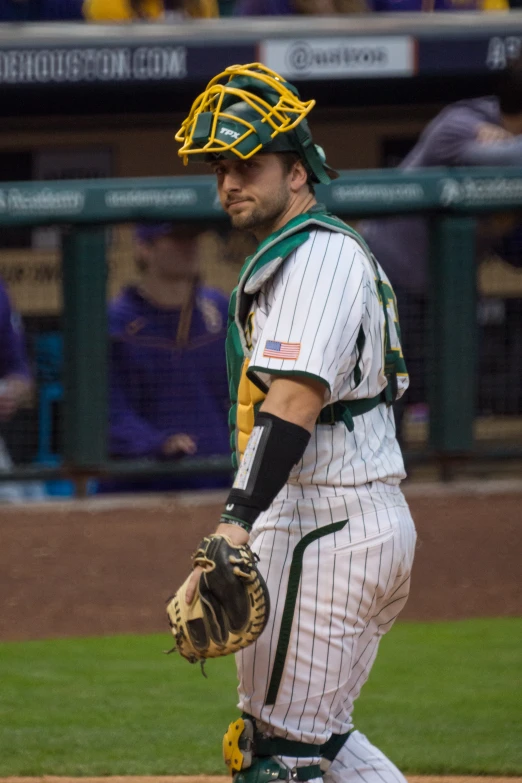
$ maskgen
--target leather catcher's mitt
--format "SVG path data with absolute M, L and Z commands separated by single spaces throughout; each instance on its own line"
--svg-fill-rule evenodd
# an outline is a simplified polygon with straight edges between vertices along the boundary
M 255 642 L 265 627 L 269 616 L 269 599 L 267 587 L 256 566 L 257 557 L 247 545 L 236 545 L 226 536 L 214 534 L 203 539 L 193 555 L 193 568 L 200 565 L 203 569 L 193 600 L 189 605 L 184 599 L 189 578 L 181 586 L 167 605 L 167 612 L 173 635 L 176 641 L 176 650 L 191 663 L 230 654 Z

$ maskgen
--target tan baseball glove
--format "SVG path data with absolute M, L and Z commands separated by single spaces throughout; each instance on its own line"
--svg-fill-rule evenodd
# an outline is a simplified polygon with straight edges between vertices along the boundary
M 255 642 L 265 627 L 269 616 L 269 599 L 267 587 L 256 565 L 257 557 L 247 545 L 236 545 L 226 536 L 214 534 L 204 538 L 193 555 L 193 568 L 200 565 L 203 569 L 194 597 L 189 605 L 184 599 L 189 578 L 184 582 L 167 605 L 167 612 L 173 635 L 176 641 L 175 649 L 191 663 L 230 654 Z

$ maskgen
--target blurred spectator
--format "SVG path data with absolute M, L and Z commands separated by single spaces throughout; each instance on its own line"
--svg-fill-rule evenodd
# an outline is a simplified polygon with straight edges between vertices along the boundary
M 372 0 L 372 10 L 379 12 L 443 12 L 484 11 L 508 11 L 510 8 L 509 0 Z
M 44 21 L 77 20 L 83 20 L 82 8 L 83 6 L 83 0 L 0 0 L 0 22 Z
M 309 15 L 329 15 L 345 13 L 364 13 L 369 9 L 366 0 L 238 0 L 234 13 L 239 16 L 288 15 L 298 14 Z
M 238 0 L 234 10 L 234 14 L 240 16 L 286 15 L 291 15 L 296 13 L 293 5 L 292 0 Z
M 522 58 L 514 63 L 500 76 L 496 95 L 462 101 L 449 105 L 427 126 L 416 145 L 399 167 L 405 171 L 436 166 L 522 166 Z M 426 402 L 425 365 L 426 336 L 425 323 L 427 304 L 429 240 L 427 222 L 424 218 L 412 216 L 364 221 L 358 227 L 388 275 L 397 295 L 404 349 L 410 375 L 410 388 L 403 398 L 406 405 Z M 476 258 L 479 262 L 497 253 L 514 266 L 522 265 L 522 247 L 519 219 L 514 215 L 498 215 L 483 218 L 479 226 Z M 403 408 L 398 407 L 398 430 L 402 421 Z
M 32 383 L 26 355 L 21 323 L 18 315 L 13 312 L 7 292 L 0 280 L 0 427 L 12 418 L 23 404 L 28 402 L 32 388 Z M 0 482 L 0 502 L 15 502 L 24 500 L 24 488 L 20 484 Z M 0 437 L 0 471 L 4 473 L 9 472 L 13 467 L 11 458 L 2 437 Z
M 84 14 L 86 19 L 90 21 L 122 21 L 154 19 L 158 19 L 162 18 L 164 11 L 164 6 L 162 0 L 85 0 L 84 5 Z
M 208 456 L 229 454 L 228 413 L 228 392 L 224 344 L 226 333 L 228 299 L 222 292 L 203 286 L 200 281 L 195 227 L 168 224 L 142 225 L 136 229 L 138 260 L 141 271 L 141 284 L 127 287 L 110 305 L 111 365 L 110 448 L 113 457 L 124 458 L 179 459 L 185 455 Z M 168 479 L 118 484 L 118 489 L 172 489 L 229 485 L 229 478 L 188 477 L 181 479 Z
M 176 6 L 180 6 L 184 11 L 185 15 L 191 18 L 214 18 L 220 16 L 219 6 L 217 0 L 165 0 L 165 16 L 168 20 L 169 10 L 176 11 Z
M 207 18 L 219 16 L 218 0 L 85 0 L 84 7 L 85 18 L 91 21 L 119 21 L 196 18 Z

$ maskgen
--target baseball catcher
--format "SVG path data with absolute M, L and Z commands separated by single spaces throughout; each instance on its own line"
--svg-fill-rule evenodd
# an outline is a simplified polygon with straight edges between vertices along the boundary
M 232 66 L 214 78 L 195 102 L 176 136 L 182 159 L 207 163 L 215 175 L 219 200 L 235 228 L 252 231 L 259 245 L 246 261 L 230 303 L 226 347 L 231 407 L 229 418 L 235 479 L 215 532 L 203 539 L 194 556 L 192 573 L 167 608 L 179 652 L 191 662 L 236 651 L 240 717 L 231 723 L 223 739 L 224 760 L 236 783 L 269 783 L 276 780 L 323 783 L 407 783 L 402 773 L 352 725 L 353 704 L 369 674 L 380 640 L 407 601 L 415 540 L 414 524 L 399 485 L 406 472 L 396 437 L 392 404 L 408 387 L 394 292 L 385 274 L 359 234 L 317 202 L 315 190 L 339 176 L 326 163 L 324 151 L 314 143 L 307 119 L 315 101 L 302 101 L 296 88 L 266 66 L 257 63 Z

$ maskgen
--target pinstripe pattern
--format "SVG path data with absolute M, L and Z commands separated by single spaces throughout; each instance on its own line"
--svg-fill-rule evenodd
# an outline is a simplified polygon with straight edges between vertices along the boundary
M 415 530 L 408 507 L 398 485 L 405 475 L 401 452 L 396 440 L 393 412 L 383 404 L 354 419 L 353 433 L 342 423 L 316 426 L 303 457 L 270 508 L 256 520 L 250 541 L 271 595 L 271 614 L 267 627 L 256 643 L 237 654 L 240 709 L 256 717 L 260 729 L 287 739 L 318 744 L 352 729 L 353 705 L 370 672 L 383 634 L 388 631 L 407 600 L 415 543 Z M 342 234 L 320 229 L 310 231 L 310 238 L 289 256 L 272 278 L 266 281 L 254 301 L 250 371 L 269 387 L 272 373 L 302 373 L 320 378 L 328 389 L 324 403 L 345 399 L 363 399 L 377 396 L 387 383 L 383 374 L 384 318 L 372 265 L 356 241 Z M 405 783 L 403 776 L 386 757 L 358 732 L 352 733 L 325 775 L 328 783 L 345 783 L 350 779 L 372 783 Z M 266 340 L 300 344 L 299 356 L 291 361 L 265 354 Z M 289 768 L 317 763 L 319 758 L 282 758 Z M 408 377 L 398 378 L 401 392 L 407 387 Z M 281 633 L 284 608 L 289 622 Z M 395 324 L 389 325 L 395 339 Z
M 345 399 L 362 399 L 376 396 L 386 385 L 383 369 L 384 314 L 378 297 L 372 265 L 359 245 L 350 237 L 317 228 L 311 232 L 309 239 L 294 251 L 258 294 L 253 309 L 252 354 L 249 373 L 254 373 L 266 387 L 270 385 L 270 372 L 305 373 L 321 379 L 328 388 L 324 403 Z M 343 493 L 345 487 L 379 480 L 398 485 L 405 476 L 403 460 L 396 438 L 393 411 L 382 404 L 368 413 L 354 419 L 355 429 L 351 434 L 342 422 L 316 427 L 302 461 L 291 473 L 289 483 L 280 497 L 288 499 L 326 497 Z M 267 340 L 300 344 L 299 357 L 290 361 L 264 355 Z M 401 392 L 407 387 L 408 377 L 398 378 Z
M 406 779 L 397 767 L 359 731 L 354 731 L 340 751 L 323 778 L 324 783 L 406 783 Z
M 240 707 L 271 727 L 279 736 L 311 743 L 324 743 L 332 732 L 340 734 L 352 728 L 351 718 L 353 703 L 366 679 L 376 654 L 380 638 L 391 626 L 407 598 L 416 532 L 407 505 L 399 488 L 377 482 L 373 485 L 355 488 L 339 497 L 276 502 L 256 523 L 251 541 L 252 549 L 260 555 L 260 566 L 271 594 L 272 610 L 268 626 L 256 644 L 238 654 Z M 265 701 L 289 574 L 292 551 L 303 536 L 319 527 L 347 519 L 349 523 L 342 530 L 313 542 L 304 552 L 303 569 L 286 663 L 276 703 L 267 707 Z

